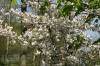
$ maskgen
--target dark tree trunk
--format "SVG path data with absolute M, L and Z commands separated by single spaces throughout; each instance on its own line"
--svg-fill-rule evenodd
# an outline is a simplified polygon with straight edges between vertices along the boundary
M 26 66 L 26 51 L 24 46 L 22 46 L 22 50 L 20 56 L 20 66 Z M 23 13 L 27 11 L 27 5 L 25 1 L 26 0 L 21 0 L 22 4 L 21 6 L 21 10 Z M 23 32 L 22 25 L 22 21 L 21 23 L 21 28 Z M 22 31 L 21 34 L 23 33 Z

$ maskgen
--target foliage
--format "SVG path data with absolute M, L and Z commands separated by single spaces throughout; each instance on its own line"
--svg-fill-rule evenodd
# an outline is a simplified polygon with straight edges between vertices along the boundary
M 91 19 L 95 17 L 95 15 L 93 14 L 89 14 L 86 20 L 86 23 L 88 23 Z
M 11 0 L 10 5 L 11 6 L 15 5 L 13 4 L 18 5 L 17 1 L 15 0 Z
M 58 16 L 61 17 L 59 16 L 64 16 L 69 15 L 70 11 L 74 10 L 73 9 L 73 6 L 69 4 L 65 4 L 62 8 L 62 10 L 58 11 Z
M 48 0 L 45 0 L 43 4 L 41 5 L 40 10 L 41 13 L 45 13 L 46 11 L 46 7 L 50 6 L 49 5 L 49 4 Z
M 85 39 L 81 37 L 77 37 L 77 38 L 78 39 L 73 41 L 73 45 L 76 50 L 80 48 L 82 43 L 84 40 Z

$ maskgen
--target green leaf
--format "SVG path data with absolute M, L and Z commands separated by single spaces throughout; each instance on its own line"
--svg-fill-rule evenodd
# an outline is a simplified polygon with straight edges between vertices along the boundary
M 85 22 L 86 23 L 88 23 L 91 19 L 95 17 L 95 15 L 93 14 L 89 14 Z
M 58 16 L 64 16 L 64 17 L 68 15 L 69 15 L 70 11 L 74 10 L 73 9 L 73 5 L 69 4 L 64 4 L 64 6 L 62 7 L 63 8 L 58 11 Z
M 15 0 L 14 0 L 14 4 L 17 5 L 18 5 L 17 1 Z
M 97 24 L 98 20 L 98 19 L 96 19 L 95 21 Z
M 78 41 L 80 42 L 80 43 L 84 41 L 84 40 L 85 39 L 80 37 Z
M 96 9 L 100 8 L 100 0 L 90 0 L 90 3 L 88 8 L 91 9 Z
M 93 43 L 94 44 L 95 44 L 100 42 L 100 37 L 98 40 Z
M 84 40 L 84 38 L 79 36 L 77 36 L 77 40 L 74 40 L 73 43 L 74 48 L 76 49 L 80 48 L 81 44 Z
M 17 1 L 16 0 L 12 0 L 10 4 L 10 6 L 11 6 L 15 5 L 13 4 L 18 5 Z
M 57 9 L 61 7 L 62 6 L 61 3 L 58 3 L 57 5 Z
M 79 44 L 79 41 L 78 40 L 74 40 L 73 44 Z
M 80 11 L 81 12 L 85 9 L 83 5 L 79 4 L 76 4 L 75 7 L 78 8 L 77 13 L 76 11 L 75 15 L 76 17 L 79 13 L 80 15 Z
M 45 13 L 46 9 L 46 7 L 50 6 L 49 5 L 48 0 L 45 0 L 43 4 L 42 4 L 40 8 L 40 12 Z
M 100 16 L 97 17 L 100 19 Z
M 85 1 L 87 0 L 83 0 L 81 1 Z
M 77 44 L 79 45 L 75 45 L 75 49 L 81 48 L 79 47 L 82 45 Z

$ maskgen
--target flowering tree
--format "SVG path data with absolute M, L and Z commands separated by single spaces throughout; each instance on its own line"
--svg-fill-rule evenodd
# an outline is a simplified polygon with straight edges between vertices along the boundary
M 11 40 L 11 42 L 16 44 L 16 42 L 19 42 L 21 46 L 25 49 L 25 53 L 27 53 L 27 47 L 28 47 L 32 48 L 31 53 L 33 53 L 33 60 L 34 66 L 50 66 L 54 65 L 56 66 L 79 65 L 91 65 L 100 64 L 99 62 L 100 56 L 99 48 L 100 48 L 99 44 L 99 40 L 97 41 L 93 41 L 91 40 L 92 36 L 86 34 L 85 31 L 89 29 L 93 30 L 94 29 L 98 31 L 100 30 L 99 25 L 95 24 L 94 25 L 90 25 L 90 21 L 95 17 L 100 16 L 100 10 L 99 8 L 100 4 L 97 2 L 100 2 L 99 0 L 93 0 L 89 1 L 83 0 L 57 0 L 57 5 L 52 5 L 50 1 L 49 0 L 45 0 L 41 5 L 39 2 L 32 2 L 28 1 L 27 3 L 25 0 L 25 3 L 30 4 L 33 8 L 33 5 L 37 7 L 35 8 L 38 14 L 39 15 L 30 14 L 24 11 L 25 12 L 18 12 L 11 8 L 8 13 L 4 10 L 1 10 L 2 16 L 1 14 L 0 22 L 0 26 L 1 32 L 0 30 L 0 35 L 7 37 Z M 24 26 L 26 27 L 20 35 L 17 34 L 9 24 L 10 23 L 5 23 L 5 22 L 2 15 L 8 15 L 13 14 L 17 15 L 17 17 L 16 19 L 21 21 Z M 39 59 L 38 63 L 36 63 L 37 58 L 39 58 Z M 92 45 L 95 43 L 96 43 L 96 45 Z M 97 20 L 94 22 L 98 22 Z

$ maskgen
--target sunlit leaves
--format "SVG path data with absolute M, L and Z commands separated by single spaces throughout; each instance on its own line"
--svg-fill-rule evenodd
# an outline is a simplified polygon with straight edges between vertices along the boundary
M 91 19 L 95 17 L 95 15 L 93 14 L 89 14 L 85 22 L 88 23 Z
M 65 16 L 69 14 L 71 10 L 72 11 L 73 10 L 73 6 L 69 4 L 65 4 L 62 8 L 62 9 L 58 11 L 59 16 Z
M 87 0 L 83 0 L 81 1 L 85 1 Z
M 48 0 L 44 0 L 46 1 L 41 5 L 40 12 L 44 13 L 46 11 L 46 7 L 50 6 L 49 5 L 49 4 Z
M 75 12 L 76 17 L 79 13 L 80 15 L 80 11 L 81 13 L 84 9 L 85 8 L 81 5 L 76 5 L 77 9 L 78 9 L 76 13 Z
M 15 5 L 13 4 L 18 5 L 17 1 L 15 0 L 13 0 L 10 2 L 10 6 L 11 6 Z
M 61 7 L 62 6 L 60 2 L 57 4 L 57 9 Z
M 82 43 L 84 40 L 84 38 L 78 36 L 76 41 L 75 39 L 73 42 L 73 45 L 75 49 L 76 49 L 80 48 Z
M 94 9 L 100 8 L 100 0 L 95 0 L 91 1 L 88 8 L 91 9 L 93 8 Z

